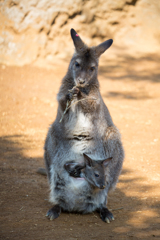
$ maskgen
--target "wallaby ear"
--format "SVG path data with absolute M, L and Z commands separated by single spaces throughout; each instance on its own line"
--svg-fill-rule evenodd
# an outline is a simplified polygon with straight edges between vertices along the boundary
M 88 157 L 84 152 L 83 154 L 85 161 L 86 165 L 90 166 L 91 168 L 92 164 L 92 159 Z
M 71 36 L 75 47 L 77 52 L 82 52 L 86 47 L 86 46 L 81 39 L 77 33 L 74 29 L 71 29 L 70 33 L 71 31 Z
M 110 160 L 111 162 L 112 158 L 113 157 L 103 160 L 103 165 L 105 168 L 108 164 Z
M 97 56 L 100 57 L 101 53 L 102 54 L 112 45 L 113 41 L 114 40 L 110 39 L 106 41 L 97 46 L 96 49 Z

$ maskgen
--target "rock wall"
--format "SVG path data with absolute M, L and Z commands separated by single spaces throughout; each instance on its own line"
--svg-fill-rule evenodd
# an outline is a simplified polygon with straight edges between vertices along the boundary
M 70 36 L 70 28 L 74 28 L 82 37 L 86 44 L 93 45 L 109 38 L 114 38 L 114 45 L 123 50 L 127 50 L 132 53 L 154 53 L 160 51 L 160 1 L 154 0 L 94 0 L 21 0 L 0 0 L 0 62 L 8 64 L 21 65 L 33 63 L 44 64 L 52 64 L 55 58 L 65 58 L 72 55 L 73 45 Z

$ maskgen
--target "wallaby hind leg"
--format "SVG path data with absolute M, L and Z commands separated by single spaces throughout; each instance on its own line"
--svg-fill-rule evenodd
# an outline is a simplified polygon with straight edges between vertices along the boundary
M 114 216 L 113 215 L 108 209 L 109 208 L 103 207 L 100 209 L 100 216 L 103 221 L 109 223 L 114 220 Z
M 47 213 L 46 216 L 47 217 L 51 220 L 53 220 L 59 217 L 59 216 L 61 212 L 61 207 L 58 205 L 53 206 Z
M 67 162 L 64 166 L 64 167 L 69 174 L 71 176 L 76 178 L 81 177 L 81 170 L 86 167 L 85 166 L 83 163 L 83 165 L 73 162 Z

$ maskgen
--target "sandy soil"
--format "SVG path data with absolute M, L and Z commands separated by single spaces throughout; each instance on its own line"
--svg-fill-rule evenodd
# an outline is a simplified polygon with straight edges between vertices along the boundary
M 47 240 L 54 239 L 80 240 L 97 239 L 113 239 L 117 240 L 136 239 L 160 239 L 160 125 L 160 57 L 152 55 L 134 59 L 130 57 L 119 56 L 115 59 L 104 59 L 100 62 L 99 77 L 102 95 L 109 109 L 115 123 L 121 132 L 126 154 L 123 170 L 116 189 L 109 197 L 108 207 L 112 210 L 116 220 L 109 224 L 102 222 L 97 212 L 86 215 L 63 213 L 54 221 L 50 221 L 44 216 L 51 206 L 48 200 L 49 190 L 47 178 L 36 173 L 37 167 L 44 167 L 43 154 L 43 147 L 46 134 L 49 126 L 55 119 L 57 108 L 56 96 L 62 79 L 67 69 L 68 62 L 58 62 L 54 64 L 52 69 L 48 70 L 32 66 L 17 67 L 0 65 L 0 119 L 1 123 L 0 134 L 0 239 L 31 239 L 43 239 Z

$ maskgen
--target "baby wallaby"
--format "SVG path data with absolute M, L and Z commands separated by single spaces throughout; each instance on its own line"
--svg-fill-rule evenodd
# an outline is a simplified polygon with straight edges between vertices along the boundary
M 92 186 L 100 189 L 104 189 L 106 184 L 105 179 L 105 169 L 112 158 L 108 158 L 104 160 L 97 160 L 97 161 L 92 159 L 84 153 L 83 152 L 84 160 L 84 164 L 79 164 L 72 161 L 71 162 L 67 162 L 64 166 L 65 168 L 68 172 L 70 176 L 77 178 L 85 178 Z

